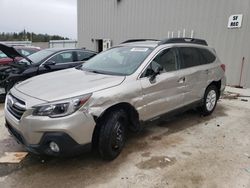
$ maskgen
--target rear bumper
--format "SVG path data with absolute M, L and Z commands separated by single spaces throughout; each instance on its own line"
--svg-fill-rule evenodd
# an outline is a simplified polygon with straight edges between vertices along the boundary
M 67 134 L 62 132 L 45 132 L 42 137 L 39 143 L 37 144 L 28 144 L 24 137 L 23 136 L 19 131 L 14 128 L 6 121 L 6 126 L 11 135 L 15 138 L 18 143 L 24 145 L 24 146 L 28 151 L 32 153 L 45 155 L 56 156 L 66 156 L 75 155 L 84 152 L 89 151 L 91 148 L 91 143 L 82 145 L 78 143 Z M 49 144 L 49 143 L 53 141 L 59 146 L 60 150 L 59 152 L 54 152 L 50 149 Z

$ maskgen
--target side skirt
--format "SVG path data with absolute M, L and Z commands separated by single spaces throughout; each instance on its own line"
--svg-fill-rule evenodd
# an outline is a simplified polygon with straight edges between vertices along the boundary
M 159 116 L 157 116 L 148 120 L 144 121 L 140 121 L 141 126 L 142 125 L 146 125 L 150 123 L 161 118 L 169 118 L 177 114 L 180 114 L 185 112 L 191 109 L 194 109 L 200 106 L 201 106 L 202 102 L 202 100 L 198 100 L 200 101 L 196 101 L 190 104 L 186 105 L 182 107 L 168 112 Z

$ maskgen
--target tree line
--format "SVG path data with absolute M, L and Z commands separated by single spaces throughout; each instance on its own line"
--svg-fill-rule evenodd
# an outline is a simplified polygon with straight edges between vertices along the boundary
M 25 31 L 17 32 L 10 32 L 12 33 L 4 32 L 0 32 L 0 41 L 24 41 L 41 42 L 49 42 L 51 40 L 68 40 L 69 38 L 58 36 L 60 35 L 54 35 L 42 34 L 38 34 L 31 32 L 27 32 L 24 30 Z

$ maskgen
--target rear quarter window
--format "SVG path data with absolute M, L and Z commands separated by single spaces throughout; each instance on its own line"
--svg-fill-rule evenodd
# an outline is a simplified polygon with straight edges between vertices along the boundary
M 201 55 L 198 50 L 197 48 L 189 47 L 181 47 L 180 46 L 179 51 L 181 58 L 182 62 L 181 60 L 181 65 L 180 67 L 181 69 L 188 68 L 196 66 L 202 65 L 204 60 L 201 56 Z
M 85 61 L 91 58 L 97 54 L 90 52 L 85 52 L 79 51 L 77 52 L 78 60 L 79 61 Z
M 201 55 L 204 59 L 205 60 L 204 64 L 208 64 L 214 62 L 216 59 L 216 57 L 213 53 L 206 49 L 200 49 L 202 48 L 198 49 Z

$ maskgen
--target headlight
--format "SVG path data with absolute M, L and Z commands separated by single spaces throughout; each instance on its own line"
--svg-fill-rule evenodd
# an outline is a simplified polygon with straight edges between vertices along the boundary
M 43 105 L 34 106 L 33 109 L 34 107 L 33 115 L 36 116 L 48 116 L 52 118 L 61 117 L 69 115 L 75 112 L 83 106 L 88 100 L 91 96 L 93 94 L 87 94 L 85 95 L 68 99 L 45 104 Z

